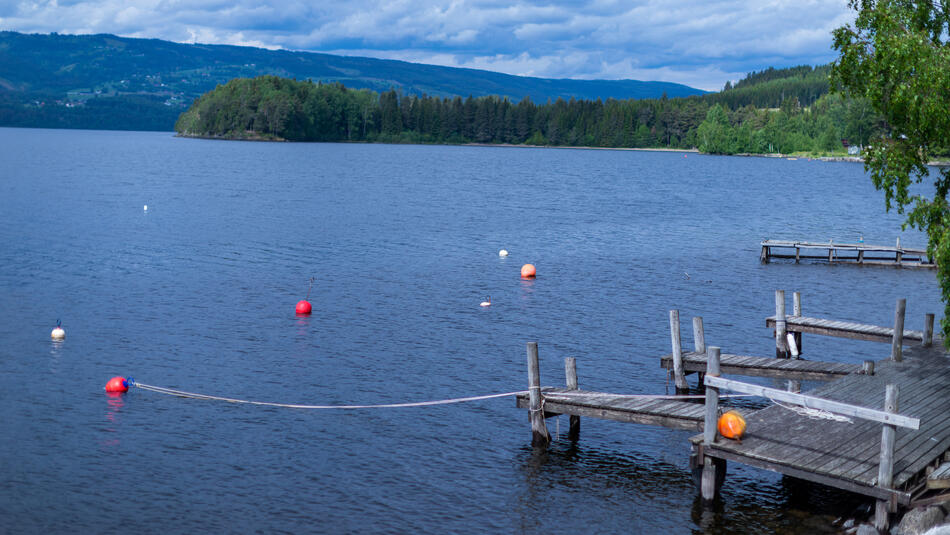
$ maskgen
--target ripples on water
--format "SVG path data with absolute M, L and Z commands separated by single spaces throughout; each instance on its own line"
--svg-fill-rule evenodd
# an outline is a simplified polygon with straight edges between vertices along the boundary
M 663 393 L 668 385 L 656 357 L 669 350 L 668 309 L 681 309 L 685 346 L 690 346 L 690 316 L 705 318 L 707 342 L 734 353 L 768 354 L 773 343 L 762 318 L 772 313 L 774 289 L 803 292 L 805 313 L 887 325 L 892 321 L 895 298 L 907 297 L 908 328 L 920 328 L 924 313 L 941 311 L 933 272 L 845 266 L 758 264 L 759 241 L 765 237 L 891 243 L 899 236 L 899 215 L 883 213 L 883 200 L 858 165 L 643 152 L 469 147 L 247 143 L 176 139 L 167 134 L 0 129 L 5 154 L 0 192 L 0 396 L 5 422 L 0 441 L 0 532 L 152 531 L 390 533 L 490 532 L 797 533 L 834 532 L 833 521 L 863 503 L 855 497 L 731 463 L 721 505 L 707 512 L 697 506 L 688 464 L 688 433 L 584 419 L 579 443 L 567 442 L 564 417 L 559 441 L 545 454 L 532 454 L 526 416 L 509 399 L 418 409 L 312 412 L 195 401 L 140 391 L 108 398 L 101 387 L 111 375 L 131 375 L 141 382 L 211 394 L 290 403 L 392 403 L 504 392 L 525 388 L 524 342 L 539 340 L 543 383 L 561 384 L 564 356 L 576 356 L 581 388 L 632 393 Z M 805 356 L 849 363 L 886 354 L 885 345 L 805 337 Z M 314 276 L 312 317 L 292 314 Z M 62 318 L 68 338 L 59 345 L 47 340 L 56 318 Z M 521 281 L 517 272 L 526 261 L 538 266 L 538 280 Z M 924 245 L 922 236 L 906 233 L 903 244 Z M 492 308 L 477 306 L 491 294 Z

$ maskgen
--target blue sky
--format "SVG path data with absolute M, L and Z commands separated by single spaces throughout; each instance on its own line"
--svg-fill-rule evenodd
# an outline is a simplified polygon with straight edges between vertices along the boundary
M 512 74 L 554 78 L 659 80 L 678 82 L 709 90 L 719 90 L 727 80 L 737 80 L 752 70 L 806 64 L 825 64 L 837 56 L 831 48 L 831 30 L 854 20 L 845 0 L 755 1 L 744 2 L 721 0 L 576 1 L 558 0 L 336 0 L 332 1 L 216 0 L 59 0 L 37 1 L 0 0 L 0 29 L 34 33 L 103 33 L 186 42 L 246 45 L 393 59 L 449 66 L 485 69 Z

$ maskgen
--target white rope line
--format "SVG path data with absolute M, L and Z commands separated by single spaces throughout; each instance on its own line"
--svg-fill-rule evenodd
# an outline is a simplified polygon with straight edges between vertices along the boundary
M 494 394 L 418 402 L 380 404 L 334 405 L 293 404 L 247 400 L 210 395 L 174 389 L 132 381 L 129 385 L 146 390 L 167 395 L 196 399 L 265 406 L 300 409 L 318 409 L 322 410 L 339 409 L 364 409 L 418 407 L 451 404 L 528 394 L 530 391 L 517 391 Z M 628 399 L 692 399 L 703 398 L 703 395 L 617 395 L 613 397 Z M 558 393 L 550 393 L 551 396 L 582 396 L 586 394 L 578 392 L 562 392 Z M 737 394 L 720 396 L 720 398 L 739 397 L 751 397 L 751 395 Z M 541 408 L 535 411 L 544 411 L 545 396 L 541 394 Z M 534 389 L 540 387 L 530 387 Z
M 313 405 L 280 403 L 245 400 L 207 395 L 161 387 L 135 382 L 134 386 L 159 393 L 189 398 L 266 406 L 301 409 L 357 409 L 413 407 L 430 406 L 465 402 L 497 398 L 527 393 L 525 391 L 519 391 L 487 395 L 429 401 L 404 403 L 355 405 Z
M 785 404 L 773 399 L 769 398 L 775 405 L 812 419 L 824 419 L 846 423 L 853 423 L 852 419 L 846 416 L 835 414 L 829 411 L 805 406 L 797 406 Z

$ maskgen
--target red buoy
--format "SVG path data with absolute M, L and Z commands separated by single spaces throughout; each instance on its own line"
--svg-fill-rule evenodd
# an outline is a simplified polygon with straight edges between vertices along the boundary
M 534 278 L 536 275 L 536 267 L 532 264 L 525 264 L 521 269 L 521 276 L 524 278 Z
M 296 305 L 296 314 L 311 314 L 312 308 L 311 304 L 305 300 L 300 300 Z
M 105 392 L 128 392 L 128 383 L 125 378 L 120 376 L 116 376 L 109 380 L 105 386 Z

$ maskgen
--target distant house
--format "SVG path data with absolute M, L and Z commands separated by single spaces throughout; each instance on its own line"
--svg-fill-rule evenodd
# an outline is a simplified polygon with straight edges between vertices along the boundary
M 843 139 L 840 139 L 842 146 L 847 149 L 848 148 L 850 147 L 849 140 L 845 138 L 841 138 Z

